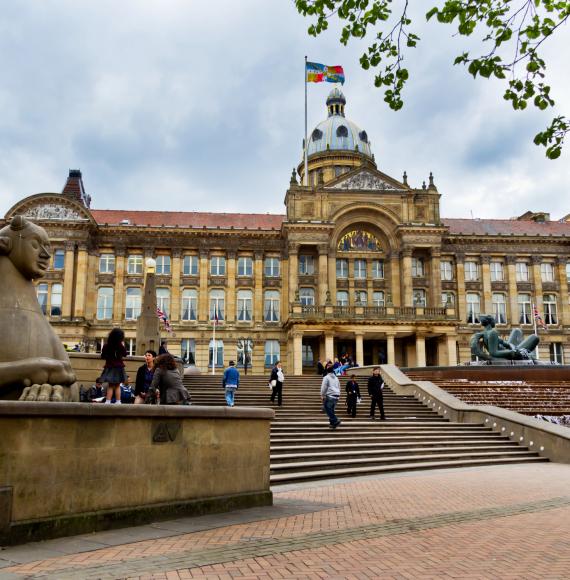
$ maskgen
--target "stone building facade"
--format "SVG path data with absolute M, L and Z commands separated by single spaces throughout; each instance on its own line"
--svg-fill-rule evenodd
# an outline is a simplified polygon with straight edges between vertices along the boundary
M 146 259 L 155 258 L 158 306 L 168 314 L 174 333 L 163 333 L 171 351 L 193 361 L 204 370 L 236 360 L 240 366 L 246 357 L 255 373 L 263 373 L 277 358 L 282 360 L 288 373 L 313 372 L 317 361 L 348 353 L 361 365 L 388 361 L 407 366 L 453 365 L 470 360 L 469 341 L 482 312 L 495 314 L 500 332 L 507 336 L 515 326 L 532 333 L 535 307 L 542 319 L 540 359 L 561 362 L 570 361 L 570 217 L 552 222 L 548 214 L 528 212 L 518 218 L 500 220 L 446 219 L 439 216 L 440 195 L 431 175 L 421 188 L 410 187 L 405 173 L 401 181 L 378 171 L 367 133 L 346 118 L 344 94 L 334 88 L 327 100 L 327 117 L 309 136 L 307 185 L 302 162 L 293 173 L 285 197 L 285 215 L 235 214 L 93 209 L 79 170 L 71 170 L 62 192 L 31 195 L 7 211 L 4 221 L 20 213 L 46 227 L 53 244 L 53 265 L 45 278 L 38 282 L 38 299 L 65 344 L 81 343 L 95 352 L 113 325 L 125 328 L 130 353 L 136 353 L 136 320 L 141 310 Z

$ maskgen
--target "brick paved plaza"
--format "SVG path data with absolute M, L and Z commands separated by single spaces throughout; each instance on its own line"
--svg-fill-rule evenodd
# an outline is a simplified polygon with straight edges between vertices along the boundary
M 214 578 L 570 578 L 570 466 L 557 464 L 536 464 L 423 472 L 314 483 L 275 488 L 275 506 L 186 519 L 8 548 L 0 552 L 0 578 L 92 578 Z

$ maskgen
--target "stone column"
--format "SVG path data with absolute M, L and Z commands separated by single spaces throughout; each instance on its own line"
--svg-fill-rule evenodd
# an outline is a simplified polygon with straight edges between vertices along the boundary
M 199 282 L 198 313 L 198 320 L 201 322 L 207 322 L 209 318 L 208 307 L 208 250 L 200 250 L 199 256 L 200 256 Z
M 290 302 L 287 297 L 292 295 L 289 293 L 289 261 L 284 259 L 284 256 L 280 256 L 280 267 L 281 283 L 280 304 L 281 314 L 280 319 L 283 323 L 288 319 L 290 311 Z M 291 301 L 294 297 L 293 295 Z
M 386 333 L 387 343 L 387 364 L 396 364 L 395 351 L 395 334 L 391 333 Z
M 442 294 L 441 275 L 441 247 L 431 247 L 431 266 L 430 268 L 431 272 L 430 287 L 431 296 L 428 303 L 433 307 L 442 307 L 441 292 Z
M 460 323 L 465 324 L 467 319 L 466 296 L 465 278 L 464 257 L 464 253 L 456 253 L 456 269 L 457 291 L 457 295 L 456 306 L 458 311 Z
M 392 251 L 390 255 L 390 265 L 391 287 L 392 302 L 393 306 L 400 306 L 402 303 L 401 296 L 400 273 L 400 254 L 396 251 Z
M 516 277 L 516 256 L 506 255 L 508 291 L 508 301 L 509 309 L 507 321 L 511 326 L 519 326 L 518 309 L 518 297 Z
M 335 354 L 334 351 L 334 333 L 325 333 L 325 361 L 321 361 L 325 364 L 327 360 L 334 361 Z
M 413 292 L 412 269 L 412 260 L 413 248 L 404 248 L 401 253 L 402 257 L 402 276 L 403 298 L 403 304 L 405 307 L 409 307 L 413 306 Z
M 124 309 L 123 307 L 125 299 L 124 278 L 126 257 L 125 259 L 126 250 L 123 246 L 115 249 L 115 282 L 114 295 L 113 318 L 114 324 L 119 325 L 121 324 L 124 317 Z
M 326 302 L 326 297 L 328 289 L 328 249 L 326 244 L 319 244 L 318 249 L 319 256 L 318 259 L 318 283 L 319 305 L 324 306 Z
M 532 272 L 534 288 L 534 293 L 531 299 L 532 302 L 534 302 L 539 312 L 543 316 L 543 297 L 542 280 L 540 267 L 542 262 L 542 256 L 533 255 L 531 258 L 532 266 Z M 532 318 L 532 311 L 531 313 L 531 320 Z
M 330 292 L 332 305 L 337 305 L 336 295 L 337 291 L 336 278 L 336 255 L 331 255 L 329 252 L 328 263 L 328 288 Z
M 356 361 L 359 366 L 364 366 L 363 347 L 363 339 L 364 333 L 360 332 L 355 332 L 356 350 Z
M 559 302 L 558 306 L 559 312 L 559 322 L 565 326 L 570 325 L 570 309 L 569 300 L 568 283 L 566 273 L 566 267 L 567 259 L 560 256 L 557 260 L 557 266 L 559 278 Z
M 416 334 L 416 367 L 425 367 L 426 365 L 425 336 L 420 334 Z
M 233 323 L 236 319 L 236 303 L 237 299 L 236 294 L 236 250 L 229 250 L 227 253 L 227 282 L 226 305 L 226 319 L 227 323 Z
M 293 333 L 293 371 L 295 375 L 302 375 L 302 340 L 303 334 L 300 330 Z
M 255 252 L 254 257 L 254 315 L 253 320 L 258 323 L 263 323 L 263 261 L 264 255 L 262 250 Z
M 289 258 L 288 262 L 289 270 L 289 291 L 288 302 L 289 304 L 295 301 L 295 295 L 298 288 L 298 251 L 299 249 L 298 244 L 290 244 L 289 249 Z
M 99 261 L 99 254 L 97 253 L 88 254 L 87 279 L 87 294 L 85 310 L 85 319 L 92 320 L 96 318 L 97 300 L 97 294 L 96 275 L 98 271 Z M 115 293 L 117 291 L 114 289 L 113 307 L 116 299 Z
M 481 264 L 482 282 L 483 292 L 482 313 L 493 314 L 492 299 L 491 285 L 490 266 L 490 256 L 486 255 L 481 255 Z
M 447 335 L 447 340 L 448 362 L 448 366 L 457 366 L 458 363 L 457 358 L 457 350 L 456 343 L 457 345 L 456 337 L 451 335 Z
M 74 273 L 75 251 L 75 246 L 74 242 L 66 242 L 65 247 L 64 276 L 63 283 L 62 310 L 62 318 L 70 319 L 72 316 L 72 311 L 74 288 Z
M 86 244 L 81 244 L 78 246 L 77 261 L 77 268 L 74 307 L 74 317 L 81 318 L 85 318 L 85 310 L 87 286 L 87 266 L 88 256 Z
M 181 250 L 177 248 L 172 250 L 171 288 L 171 297 L 170 316 L 171 322 L 176 323 L 180 321 L 181 297 L 180 279 L 181 273 Z

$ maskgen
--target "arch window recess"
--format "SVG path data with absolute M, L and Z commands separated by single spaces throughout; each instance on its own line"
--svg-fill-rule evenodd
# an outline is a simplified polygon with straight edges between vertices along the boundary
M 368 143 L 368 137 L 366 131 L 361 131 L 359 134 L 359 136 L 360 140 L 364 142 L 364 143 Z
M 381 246 L 377 238 L 370 233 L 364 230 L 358 229 L 346 233 L 340 240 L 337 247 L 337 251 L 356 251 L 360 252 L 365 251 L 382 251 Z
M 338 138 L 344 138 L 348 137 L 348 130 L 346 126 L 342 125 L 340 125 L 337 129 L 336 133 Z
M 322 131 L 318 129 L 315 129 L 312 134 L 312 141 L 318 141 L 322 139 L 323 135 Z

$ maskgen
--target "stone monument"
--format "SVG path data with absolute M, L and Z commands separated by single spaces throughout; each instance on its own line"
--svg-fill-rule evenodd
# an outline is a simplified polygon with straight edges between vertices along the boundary
M 45 317 L 40 307 L 32 280 L 45 276 L 51 256 L 50 242 L 45 230 L 18 214 L 0 232 L 0 326 L 2 330 L 3 346 L 0 350 L 0 394 L 14 388 L 25 388 L 21 399 L 34 400 L 64 400 L 64 388 L 75 383 L 75 376 L 62 343 Z
M 158 352 L 160 344 L 160 321 L 157 315 L 157 304 L 155 275 L 156 261 L 150 257 L 146 262 L 146 273 L 142 306 L 141 313 L 137 320 L 136 331 L 136 354 L 142 356 L 149 349 Z

